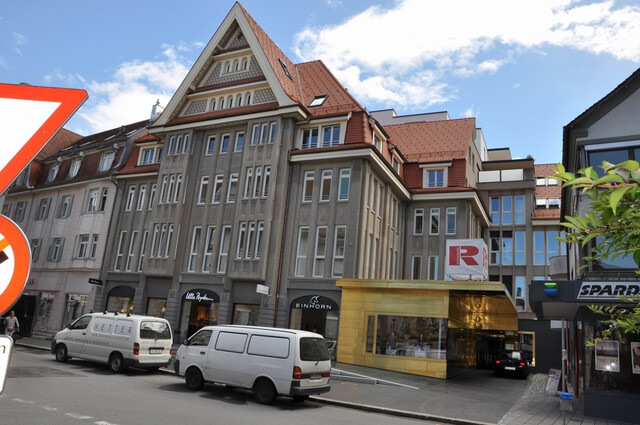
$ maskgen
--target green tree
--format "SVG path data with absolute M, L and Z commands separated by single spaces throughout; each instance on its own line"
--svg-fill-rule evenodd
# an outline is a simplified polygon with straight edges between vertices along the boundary
M 578 244 L 583 248 L 595 238 L 599 238 L 589 254 L 584 257 L 585 263 L 580 268 L 587 267 L 589 263 L 601 259 L 614 259 L 621 255 L 631 255 L 637 265 L 640 265 L 640 166 L 638 162 L 630 160 L 615 165 L 604 161 L 600 167 L 605 171 L 602 176 L 592 167 L 580 169 L 576 175 L 565 171 L 563 164 L 558 164 L 556 171 L 552 177 L 564 182 L 563 187 L 579 190 L 590 199 L 590 211 L 579 217 L 565 216 L 561 225 L 568 229 L 565 237 L 558 239 L 570 244 Z M 621 296 L 622 306 L 590 306 L 591 310 L 607 317 L 608 327 L 603 333 L 603 339 L 622 339 L 622 335 L 633 334 L 640 335 L 640 296 Z M 640 270 L 635 271 L 640 274 Z

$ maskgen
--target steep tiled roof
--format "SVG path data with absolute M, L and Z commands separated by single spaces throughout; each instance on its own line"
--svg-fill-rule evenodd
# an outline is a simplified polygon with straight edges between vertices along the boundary
M 384 128 L 390 136 L 390 142 L 397 146 L 408 162 L 418 162 L 423 163 L 449 161 L 456 159 L 467 159 L 468 149 L 473 140 L 476 125 L 475 118 L 412 123 L 386 126 Z
M 125 164 L 116 174 L 121 175 L 136 174 L 140 174 L 154 172 L 158 172 L 159 168 L 159 164 L 154 164 L 138 166 L 137 162 L 139 156 L 140 146 L 135 146 L 134 150 Z M 135 141 L 140 142 L 142 138 Z
M 35 158 L 36 160 L 41 161 L 53 154 L 71 145 L 81 139 L 83 136 L 80 135 L 68 130 L 61 128 L 56 133 L 42 149 Z

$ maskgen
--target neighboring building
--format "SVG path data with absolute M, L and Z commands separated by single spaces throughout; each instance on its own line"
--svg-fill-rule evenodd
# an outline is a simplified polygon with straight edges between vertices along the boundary
M 25 330 L 48 334 L 56 331 L 93 307 L 95 291 L 88 282 L 90 278 L 97 278 L 100 273 L 113 203 L 116 196 L 116 187 L 112 180 L 113 171 L 122 165 L 130 151 L 131 140 L 147 131 L 148 120 L 81 138 L 62 129 L 63 142 L 56 135 L 52 140 L 16 180 L 6 194 L 2 213 L 11 218 L 21 227 L 30 243 L 32 261 L 30 277 L 18 305 L 26 306 L 20 320 L 28 323 Z
M 625 336 L 623 340 L 598 343 L 595 347 L 588 345 L 606 325 L 601 316 L 591 313 L 587 306 L 594 304 L 610 307 L 621 302 L 614 293 L 621 290 L 638 293 L 640 282 L 637 274 L 638 266 L 630 256 L 621 256 L 615 259 L 590 262 L 583 270 L 579 267 L 584 264 L 584 256 L 589 255 L 595 244 L 607 242 L 597 237 L 584 248 L 574 245 L 568 246 L 568 281 L 557 282 L 558 292 L 555 296 L 545 295 L 543 283 L 534 283 L 531 295 L 537 316 L 546 319 L 568 320 L 568 389 L 578 396 L 585 415 L 637 423 L 637 409 L 640 391 L 640 366 L 633 355 L 632 348 L 640 345 L 640 339 L 636 336 Z M 612 91 L 564 127 L 563 148 L 563 164 L 567 172 L 577 173 L 579 169 L 591 166 L 599 173 L 603 172 L 599 167 L 604 160 L 615 164 L 630 159 L 640 161 L 640 68 Z M 589 199 L 579 191 L 563 189 L 561 215 L 581 216 L 589 210 Z

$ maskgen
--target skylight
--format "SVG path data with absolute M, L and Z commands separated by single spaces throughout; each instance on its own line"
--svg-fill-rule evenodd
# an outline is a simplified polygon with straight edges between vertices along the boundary
M 282 67 L 284 71 L 287 76 L 287 77 L 293 81 L 293 79 L 285 63 L 279 58 L 278 60 Z
M 325 102 L 328 97 L 329 96 L 325 94 L 323 95 L 319 95 L 315 96 L 313 100 L 310 102 L 309 107 L 315 107 L 320 106 Z

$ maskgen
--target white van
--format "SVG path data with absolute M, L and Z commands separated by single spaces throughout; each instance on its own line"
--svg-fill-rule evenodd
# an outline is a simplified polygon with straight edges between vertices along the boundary
M 204 327 L 185 341 L 177 351 L 174 367 L 177 374 L 185 377 L 186 386 L 193 390 L 200 389 L 205 382 L 225 384 L 229 386 L 253 390 L 258 401 L 263 404 L 272 404 L 278 395 L 291 396 L 297 401 L 305 400 L 310 395 L 325 393 L 330 390 L 329 382 L 331 366 L 330 355 L 323 337 L 319 334 L 299 330 L 233 325 Z
M 127 314 L 109 313 L 92 313 L 84 315 L 56 334 L 51 344 L 51 353 L 55 355 L 57 361 L 64 362 L 75 357 L 108 364 L 112 372 L 117 373 L 129 367 L 149 369 L 155 370 L 170 363 L 172 352 L 172 332 L 168 321 L 162 318 Z

